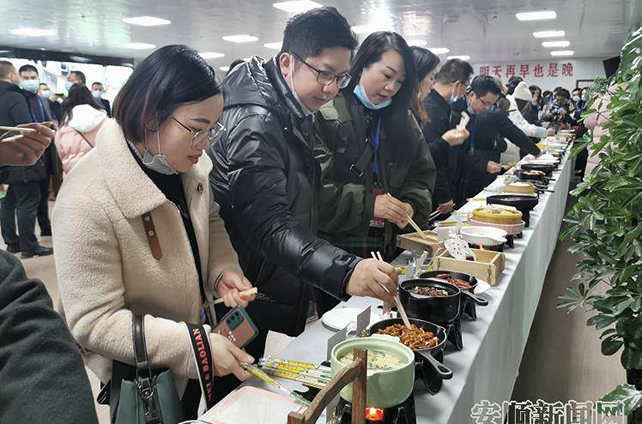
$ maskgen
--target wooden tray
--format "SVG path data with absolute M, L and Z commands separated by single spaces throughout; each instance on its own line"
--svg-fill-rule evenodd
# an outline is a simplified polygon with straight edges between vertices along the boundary
M 496 285 L 499 277 L 505 268 L 506 259 L 504 253 L 485 250 L 472 249 L 476 256 L 478 261 L 471 261 L 459 260 L 452 258 L 447 250 L 438 256 L 435 261 L 434 268 L 441 270 L 459 272 L 469 274 L 487 282 L 492 286 Z
M 428 251 L 430 257 L 434 256 L 439 249 L 443 247 L 443 242 L 439 242 L 437 233 L 433 231 L 427 230 L 423 233 L 430 239 L 428 240 L 423 239 L 417 232 L 399 235 L 397 239 L 398 243 L 398 247 L 410 251 L 414 254 L 420 256 L 424 251 Z

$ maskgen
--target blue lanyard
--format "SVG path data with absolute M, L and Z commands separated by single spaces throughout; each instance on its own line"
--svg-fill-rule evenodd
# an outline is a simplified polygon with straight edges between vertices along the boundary
M 36 95 L 36 100 L 37 100 L 40 107 L 42 121 L 38 121 L 36 117 L 33 112 L 32 108 L 30 107 L 29 106 L 29 110 L 33 120 L 33 122 L 45 122 L 46 120 L 43 104 L 39 97 L 39 96 Z
M 379 117 L 376 130 L 375 135 L 373 139 L 374 161 L 373 166 L 373 171 L 377 177 L 377 178 L 381 175 L 381 171 L 378 158 L 378 150 L 380 142 L 381 119 L 381 117 Z

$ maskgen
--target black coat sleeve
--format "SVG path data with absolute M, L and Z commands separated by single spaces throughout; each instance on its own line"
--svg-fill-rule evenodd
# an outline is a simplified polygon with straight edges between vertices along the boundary
M 537 145 L 517 127 L 515 126 L 506 114 L 496 115 L 498 122 L 499 133 L 505 138 L 520 148 L 520 150 L 535 155 L 539 155 L 541 152 Z
M 13 92 L 4 96 L 3 100 L 7 102 L 7 108 L 12 119 L 15 124 L 16 125 L 34 122 L 33 119 L 29 111 L 29 107 L 26 98 L 21 94 L 17 92 Z
M 27 278 L 19 261 L 9 253 L 0 250 L 0 341 L 0 423 L 80 423 L 97 424 L 98 422 L 90 385 L 78 348 L 61 316 L 53 310 L 51 299 L 41 281 Z
M 286 168 L 289 164 L 290 155 L 285 150 L 288 144 L 274 138 L 283 136 L 282 128 L 275 122 L 259 114 L 244 119 L 228 136 L 228 153 L 229 167 L 228 171 L 230 203 L 234 211 L 234 218 L 249 244 L 257 247 L 265 256 L 294 275 L 341 299 L 347 299 L 346 288 L 348 279 L 360 258 L 344 251 L 319 238 L 307 228 L 301 226 L 290 210 L 288 190 L 297 189 L 295 184 L 288 184 Z M 306 192 L 309 197 L 315 194 Z
M 441 204 L 454 199 L 454 193 L 451 192 L 446 172 L 446 168 L 449 162 L 448 158 L 449 156 L 450 146 L 442 137 L 444 133 L 451 129 L 449 119 L 445 116 L 441 116 L 441 111 L 428 105 L 426 106 L 428 114 L 431 118 L 431 122 L 425 123 L 422 129 L 424 138 L 428 146 L 436 168 L 436 179 L 433 198 L 433 208 Z

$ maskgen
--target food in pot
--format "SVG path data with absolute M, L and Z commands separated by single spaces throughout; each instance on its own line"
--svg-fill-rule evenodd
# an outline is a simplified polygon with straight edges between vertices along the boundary
M 537 170 L 527 170 L 529 171 L 524 171 L 523 170 L 522 175 L 531 176 L 544 176 L 545 174 L 544 172 Z
M 515 215 L 514 211 L 498 207 L 489 206 L 487 207 L 482 207 L 477 210 L 483 213 L 497 215 Z
M 367 348 L 368 355 L 367 372 L 369 376 L 375 371 L 384 371 L 393 370 L 404 366 L 404 362 L 398 357 L 391 352 L 371 348 Z M 339 362 L 345 365 L 350 365 L 353 361 L 353 351 L 349 351 L 339 358 L 338 357 Z
M 435 277 L 446 280 L 449 283 L 461 289 L 470 289 L 471 285 L 466 281 L 461 279 L 453 278 L 451 274 L 440 274 Z
M 401 324 L 395 324 L 377 332 L 380 334 L 384 334 L 400 338 L 401 343 L 414 350 L 432 348 L 438 345 L 439 343 L 438 337 L 433 333 L 417 327 L 415 324 L 411 324 L 411 330 Z
M 445 290 L 437 288 L 430 286 L 416 286 L 411 289 L 412 294 L 435 297 L 444 297 L 450 294 Z

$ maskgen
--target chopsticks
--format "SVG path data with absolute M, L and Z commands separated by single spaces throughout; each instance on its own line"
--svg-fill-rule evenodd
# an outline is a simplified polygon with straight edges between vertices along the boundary
M 409 214 L 406 214 L 410 224 L 416 231 L 424 240 L 430 241 L 429 237 L 424 233 L 422 229 L 418 226 Z M 393 197 L 390 193 L 386 193 L 388 196 Z M 437 211 L 436 211 L 434 212 L 439 212 Z M 432 218 L 432 213 L 431 216 Z
M 395 302 L 396 300 L 398 310 L 401 316 L 405 326 L 409 329 L 411 329 L 411 325 L 399 297 L 398 292 L 395 296 Z M 383 262 L 383 259 L 380 252 L 375 253 L 371 251 L 373 258 Z M 379 283 L 385 291 L 389 293 L 387 289 L 383 284 L 379 282 Z
M 22 127 L 1 126 L 0 126 L 0 130 L 5 131 L 10 131 L 29 132 L 36 132 L 38 131 L 32 128 Z
M 382 258 L 379 252 L 376 253 L 380 256 L 378 258 L 374 251 L 372 251 L 371 254 L 372 258 L 376 260 L 381 260 L 382 262 Z M 378 282 L 378 283 L 384 291 L 388 294 L 390 294 L 389 290 L 388 289 L 385 285 L 380 282 Z
M 213 301 L 206 302 L 202 304 L 202 307 L 207 307 L 220 304 L 224 302 L 224 298 L 220 298 Z M 257 286 L 252 288 L 241 292 L 238 294 L 244 295 L 253 294 L 257 294 L 258 290 Z

